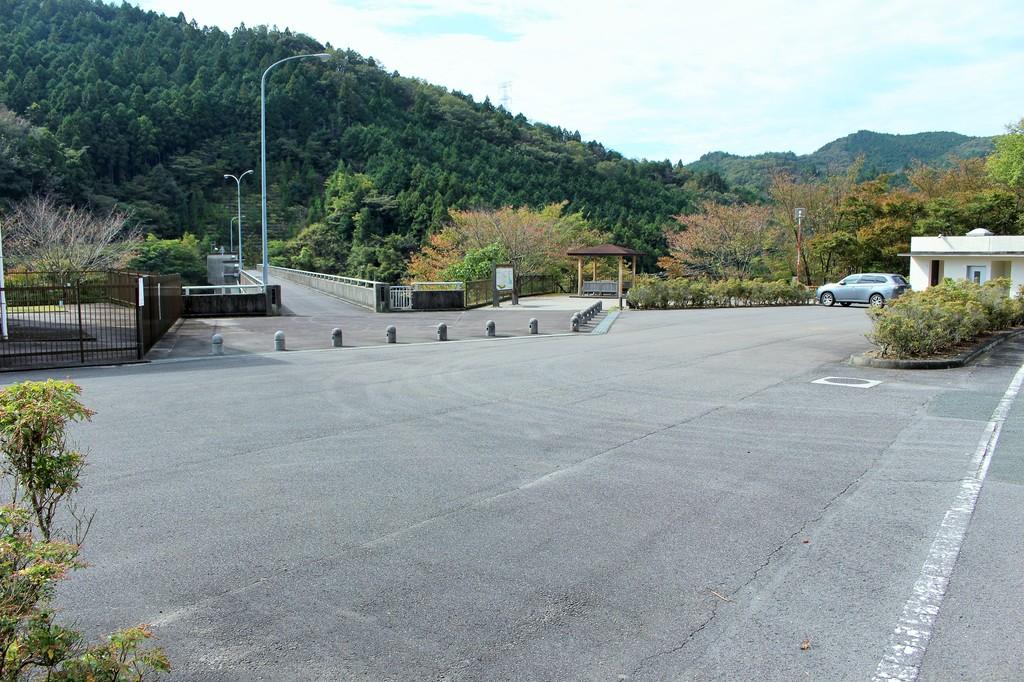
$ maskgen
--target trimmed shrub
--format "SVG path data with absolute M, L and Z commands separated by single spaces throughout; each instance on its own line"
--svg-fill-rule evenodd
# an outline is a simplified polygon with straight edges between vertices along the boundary
M 1006 279 L 992 280 L 980 286 L 971 282 L 948 280 L 921 292 L 909 292 L 896 299 L 883 308 L 873 308 L 867 311 L 875 327 L 866 337 L 878 346 L 881 356 L 896 358 L 916 358 L 933 356 L 948 352 L 985 334 L 1024 324 L 1024 286 L 1016 299 L 1009 297 L 1010 282 Z
M 801 305 L 813 302 L 813 292 L 802 285 L 781 281 L 765 282 L 761 280 L 744 280 L 733 278 L 725 280 L 710 280 L 677 278 L 665 280 L 648 277 L 639 279 L 628 293 L 627 300 L 631 308 L 642 309 L 669 309 L 779 305 Z

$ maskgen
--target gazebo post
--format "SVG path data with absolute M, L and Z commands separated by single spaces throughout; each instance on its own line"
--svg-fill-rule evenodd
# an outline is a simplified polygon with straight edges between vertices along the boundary
M 578 296 L 583 296 L 583 259 L 581 255 L 578 259 Z
M 618 256 L 618 284 L 617 295 L 620 299 L 622 297 L 623 289 L 623 262 L 624 260 L 622 256 Z
M 632 259 L 632 279 L 631 286 L 635 285 L 637 265 L 637 256 L 633 254 Z

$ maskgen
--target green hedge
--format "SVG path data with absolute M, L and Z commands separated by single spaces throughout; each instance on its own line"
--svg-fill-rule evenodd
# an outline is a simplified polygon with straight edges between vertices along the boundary
M 651 278 L 639 279 L 629 291 L 627 298 L 630 307 L 642 309 L 668 309 L 781 305 L 795 305 L 813 303 L 813 292 L 802 285 L 783 281 L 772 281 L 729 279 L 725 280 L 681 279 L 683 278 L 663 280 Z
M 882 356 L 894 358 L 924 358 L 946 353 L 985 334 L 1024 324 L 1024 286 L 1020 290 L 1018 298 L 1009 298 L 1010 281 L 1004 278 L 990 281 L 981 286 L 971 282 L 949 280 L 923 291 L 907 293 L 891 302 L 885 308 L 871 308 L 868 313 L 874 325 L 873 331 L 867 335 L 868 339 L 878 346 Z

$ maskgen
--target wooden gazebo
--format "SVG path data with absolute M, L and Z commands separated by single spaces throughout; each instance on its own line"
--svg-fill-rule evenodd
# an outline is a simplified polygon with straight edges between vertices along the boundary
M 631 248 L 610 244 L 603 244 L 598 246 L 582 247 L 568 251 L 566 255 L 576 257 L 578 262 L 578 278 L 577 295 L 613 296 L 622 297 L 624 290 L 623 283 L 624 261 L 625 257 L 631 257 L 631 266 L 633 282 L 636 277 L 637 257 L 644 254 Z M 618 258 L 618 275 L 617 282 L 613 280 L 603 281 L 596 279 L 596 262 L 595 262 L 593 279 L 588 282 L 584 282 L 583 264 L 584 258 L 606 258 Z

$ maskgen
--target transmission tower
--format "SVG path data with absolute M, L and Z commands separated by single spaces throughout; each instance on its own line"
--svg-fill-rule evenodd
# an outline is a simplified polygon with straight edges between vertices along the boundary
M 500 83 L 501 91 L 502 91 L 501 102 L 502 107 L 507 111 L 509 111 L 510 96 L 509 92 L 512 82 L 510 81 L 505 81 Z

